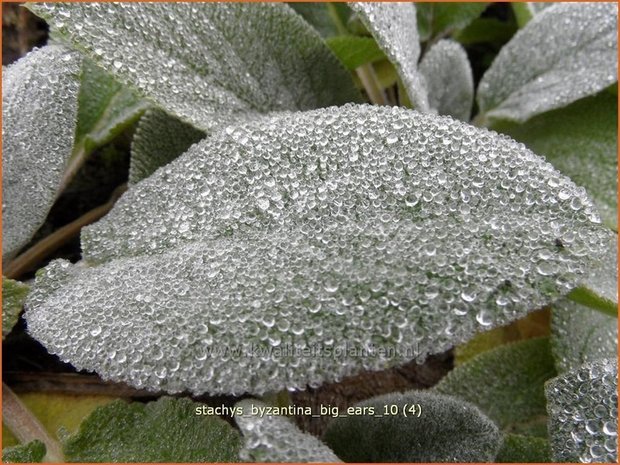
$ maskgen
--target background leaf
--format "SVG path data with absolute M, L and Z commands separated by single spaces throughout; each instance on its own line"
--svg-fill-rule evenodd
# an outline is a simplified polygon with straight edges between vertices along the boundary
M 417 68 L 417 64 L 420 54 L 420 47 L 417 29 L 416 8 L 413 3 L 350 3 L 351 8 L 362 20 L 386 55 L 396 68 L 406 90 L 408 96 L 414 108 L 423 111 L 428 111 L 428 99 L 424 85 Z
M 548 440 L 542 438 L 536 437 L 513 434 L 509 434 L 504 437 L 502 446 L 495 460 L 496 462 L 505 463 L 540 463 L 551 462 L 551 454 Z
M 533 118 L 524 124 L 501 123 L 494 125 L 494 129 L 509 135 L 515 139 L 524 143 L 537 154 L 542 155 L 560 171 L 571 178 L 576 184 L 584 186 L 596 204 L 604 222 L 613 229 L 617 229 L 617 115 L 617 97 L 605 91 L 595 96 L 580 100 L 564 108 L 548 112 Z
M 26 444 L 17 446 L 7 447 L 2 450 L 2 457 L 3 463 L 38 463 L 42 462 L 46 452 L 45 446 L 41 441 L 35 440 Z
M 130 403 L 117 401 L 95 410 L 82 424 L 78 432 L 66 440 L 64 445 L 65 455 L 69 461 L 84 462 L 231 462 L 236 460 L 239 447 L 239 434 L 226 422 L 215 416 L 197 416 L 194 409 L 200 405 L 185 399 L 176 399 L 163 397 L 156 401 L 145 404 L 136 402 Z
M 433 45 L 424 56 L 419 67 L 420 73 L 425 79 L 430 108 L 434 109 L 441 115 L 448 115 L 463 121 L 469 121 L 473 100 L 474 88 L 472 71 L 466 52 L 463 47 L 456 42 L 449 40 L 441 40 Z
M 290 2 L 289 5 L 319 32 L 325 38 L 329 38 L 340 35 L 343 31 L 339 29 L 338 24 L 342 24 L 346 22 L 351 13 L 346 3 L 299 2 Z
M 77 113 L 80 61 L 79 55 L 59 46 L 48 46 L 33 52 L 3 70 L 2 94 L 3 172 L 2 194 L 3 198 L 3 260 L 9 259 L 23 247 L 42 224 L 55 199 L 66 164 L 71 154 Z
M 350 35 L 351 36 L 338 36 L 327 39 L 327 44 L 335 55 L 336 55 L 347 69 L 354 70 L 360 66 L 367 63 L 372 63 L 380 60 L 385 59 L 385 55 L 372 37 L 362 37 Z
M 417 25 L 420 36 L 420 40 L 424 41 L 434 37 L 440 37 L 448 35 L 466 27 L 475 19 L 479 17 L 489 4 L 487 3 L 450 3 L 416 2 L 417 18 Z
M 29 291 L 29 286 L 20 282 L 3 277 L 2 278 L 2 337 L 3 339 L 9 334 L 13 327 L 18 321 L 24 302 Z
M 539 13 L 505 45 L 483 77 L 478 88 L 478 102 L 481 113 L 489 120 L 503 119 L 519 122 L 523 122 L 538 114 L 565 106 L 579 99 L 596 93 L 617 81 L 617 5 L 610 3 L 560 3 Z
M 548 401 L 549 423 L 549 430 L 554 461 L 575 462 L 617 462 L 617 427 L 618 423 L 617 376 L 617 363 L 615 359 L 592 362 L 572 371 L 565 373 L 549 382 L 545 390 Z
M 190 125 L 158 109 L 152 109 L 147 111 L 141 119 L 135 132 L 131 147 L 131 160 L 129 174 L 129 185 L 134 184 L 151 175 L 156 169 L 169 163 L 183 153 L 193 144 L 204 138 L 206 134 Z
M 374 408 L 373 415 L 367 409 L 365 414 L 351 415 L 336 418 L 331 421 L 324 435 L 324 440 L 345 462 L 482 462 L 493 461 L 501 443 L 501 436 L 496 426 L 473 405 L 452 397 L 424 391 L 409 391 L 403 394 L 398 393 L 375 397 L 357 404 L 357 408 Z M 392 406 L 397 406 L 398 413 L 394 415 L 385 415 L 385 408 L 389 412 Z M 406 417 L 403 412 L 410 412 Z
M 332 463 L 341 461 L 330 449 L 317 438 L 308 433 L 304 433 L 297 428 L 290 419 L 280 416 L 267 416 L 251 415 L 252 407 L 266 407 L 263 403 L 250 399 L 239 402 L 237 406 L 243 408 L 244 415 L 235 417 L 244 438 L 244 443 L 239 456 L 242 461 L 253 462 L 295 462 L 299 463 L 314 462 L 328 462 Z
M 45 19 L 56 32 L 123 83 L 136 89 L 163 109 L 201 129 L 207 130 L 250 114 L 282 110 L 304 110 L 360 100 L 360 96 L 354 88 L 350 77 L 313 29 L 287 5 L 275 3 L 250 4 L 246 3 L 192 4 L 183 3 L 101 4 L 49 3 L 27 5 L 31 10 Z

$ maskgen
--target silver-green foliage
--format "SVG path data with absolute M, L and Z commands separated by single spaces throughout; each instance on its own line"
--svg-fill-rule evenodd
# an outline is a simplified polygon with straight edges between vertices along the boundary
M 20 282 L 3 277 L 2 278 L 2 338 L 6 337 L 10 332 L 18 320 L 25 300 L 29 290 L 29 286 Z

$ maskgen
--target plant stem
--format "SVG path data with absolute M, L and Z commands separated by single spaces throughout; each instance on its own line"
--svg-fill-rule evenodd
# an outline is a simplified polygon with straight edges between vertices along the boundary
M 366 91 L 371 102 L 378 105 L 388 105 L 387 97 L 381 88 L 373 68 L 371 64 L 366 63 L 357 68 L 356 72 L 361 81 L 363 86 Z
M 18 280 L 20 276 L 33 268 L 45 258 L 78 235 L 83 227 L 96 221 L 109 212 L 114 205 L 116 201 L 127 189 L 127 185 L 123 184 L 115 189 L 108 202 L 91 210 L 72 222 L 60 228 L 48 236 L 14 259 L 4 268 L 3 273 L 5 277 Z
M 38 420 L 7 385 L 2 383 L 2 413 L 3 421 L 20 442 L 25 443 L 35 440 L 38 440 L 45 444 L 46 449 L 45 462 L 60 463 L 64 463 L 64 456 L 59 442 L 53 439 Z
M 75 151 L 71 157 L 63 175 L 58 192 L 57 190 L 59 196 L 67 187 L 73 179 L 77 173 L 86 161 L 88 155 L 83 144 L 77 146 Z

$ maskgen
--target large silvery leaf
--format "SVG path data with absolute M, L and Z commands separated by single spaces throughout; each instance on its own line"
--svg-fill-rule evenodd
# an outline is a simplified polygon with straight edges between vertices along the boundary
M 469 121 L 473 101 L 474 89 L 472 70 L 466 53 L 463 47 L 455 41 L 447 40 L 441 40 L 433 45 L 424 56 L 420 64 L 420 72 L 424 77 L 427 89 L 430 108 L 436 111 L 441 115 L 449 115 L 464 121 Z
M 42 224 L 55 199 L 67 161 L 72 151 L 78 104 L 79 76 L 81 60 L 77 54 L 59 46 L 49 46 L 34 51 L 3 70 L 2 87 L 2 131 L 3 139 L 2 154 L 3 176 L 2 190 L 3 204 L 2 214 L 3 218 L 2 252 L 4 261 L 19 251 L 28 241 Z
M 451 371 L 434 389 L 438 392 L 460 398 L 476 405 L 497 424 L 508 431 L 519 423 L 529 422 L 537 417 L 545 414 L 544 382 L 556 375 L 548 338 L 539 338 L 505 345 L 481 354 Z
M 387 3 L 351 3 L 350 5 L 354 12 L 358 14 L 375 39 L 397 70 L 412 104 L 415 109 L 422 111 L 428 111 L 428 98 L 424 84 L 418 69 L 418 61 L 420 54 L 420 45 L 417 29 L 416 8 L 413 3 Z
M 556 366 L 560 372 L 576 369 L 585 363 L 607 358 L 614 358 L 618 351 L 618 331 L 617 327 L 618 321 L 616 317 L 606 315 L 570 301 L 564 299 L 554 304 L 552 312 L 552 348 Z
M 241 460 L 252 462 L 273 462 L 280 463 L 294 462 L 299 463 L 342 462 L 339 458 L 324 444 L 317 438 L 301 431 L 294 425 L 293 421 L 282 416 L 272 415 L 260 415 L 260 408 L 267 408 L 263 403 L 249 399 L 238 402 L 237 407 L 243 409 L 243 415 L 237 415 L 235 419 L 243 435 L 243 445 L 239 455 Z
M 548 400 L 549 426 L 551 445 L 554 461 L 563 462 L 580 462 L 584 463 L 599 462 L 617 462 L 618 440 L 617 436 L 618 416 L 617 381 L 617 361 L 613 359 L 590 363 L 560 376 L 549 382 L 546 387 L 546 395 Z
M 36 14 L 44 18 L 59 35 L 86 54 L 121 82 L 135 88 L 162 108 L 201 129 L 209 130 L 215 126 L 250 114 L 282 110 L 304 110 L 355 101 L 360 98 L 349 75 L 325 45 L 317 32 L 287 5 L 275 3 L 89 3 L 60 3 L 32 4 L 27 5 Z
M 504 46 L 481 80 L 478 90 L 478 101 L 481 113 L 488 119 L 504 119 L 519 122 L 523 122 L 538 114 L 565 106 L 579 99 L 596 93 L 617 81 L 617 4 L 611 3 L 560 3 L 543 11 L 537 15 Z
M 346 462 L 492 462 L 501 444 L 501 435 L 494 423 L 472 404 L 452 397 L 425 391 L 410 391 L 405 393 L 390 394 L 371 398 L 352 407 L 358 413 L 332 419 L 324 436 L 325 442 Z
M 343 107 L 274 116 L 253 124 L 232 126 L 192 146 L 187 152 L 129 190 L 104 219 L 82 231 L 84 263 L 101 266 L 84 268 L 57 261 L 39 275 L 25 312 L 29 331 L 51 351 L 80 368 L 97 371 L 102 377 L 169 391 L 256 393 L 314 385 L 366 369 L 377 370 L 442 351 L 484 330 L 513 321 L 569 292 L 592 261 L 602 258 L 609 235 L 583 191 L 539 157 L 509 138 L 447 118 L 399 108 L 349 105 Z M 351 355 L 350 345 L 366 352 L 364 357 Z
M 595 202 L 605 223 L 617 230 L 617 122 L 617 96 L 602 91 L 599 95 L 580 100 L 566 107 L 537 116 L 523 124 L 505 123 L 494 125 L 493 129 L 507 134 L 515 139 L 524 143 L 536 153 L 543 156 L 560 171 L 571 178 L 575 183 L 584 187 Z

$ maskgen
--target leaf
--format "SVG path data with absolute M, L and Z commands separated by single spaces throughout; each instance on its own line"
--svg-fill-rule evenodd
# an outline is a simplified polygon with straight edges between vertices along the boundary
M 393 64 L 402 80 L 409 98 L 414 108 L 424 112 L 428 110 L 428 97 L 420 74 L 417 69 L 417 64 L 420 54 L 420 47 L 417 29 L 416 8 L 413 3 L 350 3 L 351 8 L 361 19 L 376 40 L 378 45 Z
M 266 408 L 265 404 L 252 399 L 248 399 L 237 403 L 237 407 L 243 408 L 243 416 L 236 416 L 236 421 L 244 437 L 243 445 L 239 456 L 242 461 L 251 462 L 274 462 L 278 463 L 287 462 L 305 463 L 310 462 L 328 462 L 332 463 L 341 461 L 330 449 L 317 438 L 308 433 L 304 433 L 295 426 L 292 421 L 282 416 L 272 415 L 261 416 L 259 408 Z
M 503 429 L 510 431 L 514 424 L 525 423 L 545 414 L 544 382 L 556 375 L 548 338 L 538 338 L 505 345 L 481 354 L 470 361 L 456 367 L 435 386 L 434 390 L 475 404 L 490 418 Z
M 501 463 L 539 463 L 552 462 L 549 441 L 543 438 L 513 434 L 509 434 L 504 437 L 502 447 L 494 461 Z
M 228 423 L 215 416 L 197 416 L 196 409 L 199 405 L 187 399 L 178 399 L 163 397 L 156 401 L 145 404 L 133 402 L 116 401 L 94 411 L 82 424 L 78 432 L 65 441 L 64 449 L 67 461 L 84 462 L 231 462 L 236 460 L 239 447 L 239 435 Z
M 473 100 L 474 88 L 472 70 L 466 53 L 462 46 L 452 40 L 441 40 L 433 45 L 424 56 L 420 64 L 420 73 L 425 78 L 430 108 L 434 109 L 441 115 L 448 115 L 464 121 L 469 121 Z
M 338 22 L 346 19 L 350 13 L 346 4 L 338 3 L 331 4 L 316 2 L 291 2 L 287 4 L 304 18 L 310 24 L 326 39 L 342 34 L 338 27 Z M 334 18 L 331 8 L 335 8 L 338 17 Z
M 552 349 L 555 360 L 555 365 L 560 373 L 576 369 L 585 363 L 591 362 L 602 359 L 615 357 L 618 351 L 618 339 L 617 318 L 602 314 L 565 299 L 554 304 L 552 315 Z
M 455 398 L 426 391 L 409 391 L 403 394 L 396 393 L 375 397 L 355 405 L 359 413 L 335 418 L 329 423 L 323 439 L 344 462 L 488 462 L 493 460 L 501 444 L 501 434 L 493 423 L 473 405 Z
M 521 2 L 519 3 L 511 3 L 512 8 L 514 13 L 519 27 L 521 28 L 525 26 L 533 17 L 547 8 L 558 3 L 556 2 Z
M 565 106 L 580 99 L 594 94 L 617 81 L 617 5 L 612 3 L 561 3 L 539 13 L 505 45 L 483 77 L 478 88 L 478 102 L 481 112 L 487 120 L 503 119 L 522 123 L 539 114 Z
M 464 45 L 468 45 L 482 43 L 486 42 L 502 44 L 506 42 L 513 36 L 516 31 L 516 25 L 493 18 L 478 18 L 472 22 L 469 26 L 453 35 L 453 38 Z
M 131 158 L 129 174 L 129 185 L 134 184 L 149 176 L 160 167 L 166 165 L 183 153 L 192 145 L 205 137 L 205 133 L 182 121 L 169 115 L 160 109 L 149 109 L 140 120 L 132 142 L 131 151 Z
M 195 4 L 181 3 L 93 4 L 61 3 L 31 4 L 27 7 L 48 22 L 53 30 L 83 52 L 122 83 L 134 88 L 161 108 L 204 131 L 253 114 L 284 110 L 304 110 L 361 100 L 349 76 L 313 29 L 287 5 L 274 3 L 225 3 Z
M 45 446 L 41 441 L 35 440 L 26 444 L 4 448 L 2 451 L 2 459 L 3 463 L 38 463 L 42 462 L 46 452 Z
M 2 278 L 2 338 L 4 339 L 11 331 L 13 327 L 17 322 L 27 295 L 29 291 L 29 286 L 20 282 L 3 277 Z
M 421 40 L 425 41 L 433 37 L 439 37 L 451 34 L 456 31 L 464 28 L 481 15 L 488 5 L 488 3 L 434 3 L 416 2 L 417 18 L 417 25 Z
M 367 63 L 372 63 L 380 60 L 385 59 L 385 55 L 373 38 L 354 36 L 338 36 L 330 38 L 326 40 L 327 44 L 335 55 L 336 55 L 347 69 L 354 70 L 358 67 Z
M 3 181 L 2 185 L 3 209 L 3 260 L 9 259 L 27 243 L 44 221 L 55 199 L 66 163 L 71 154 L 76 121 L 79 81 L 80 59 L 78 55 L 58 46 L 47 46 L 30 53 L 3 71 L 2 86 Z
M 444 351 L 471 338 L 475 333 L 511 322 L 567 293 L 606 251 L 604 243 L 612 233 L 594 221 L 597 217 L 585 194 L 543 160 L 506 137 L 446 118 L 399 108 L 352 105 L 303 113 L 284 113 L 244 126 L 232 126 L 192 146 L 185 154 L 126 192 L 106 217 L 82 231 L 83 264 L 102 266 L 78 268 L 59 260 L 40 273 L 28 301 L 26 317 L 30 334 L 63 360 L 100 374 L 104 378 L 171 392 L 258 393 L 311 386 L 365 370 L 378 370 Z M 584 207 L 576 211 L 570 206 L 576 195 Z M 352 346 L 367 356 L 349 355 Z
M 542 155 L 560 171 L 571 178 L 576 184 L 584 186 L 596 204 L 604 222 L 612 228 L 617 229 L 617 122 L 617 97 L 607 93 L 603 93 L 580 100 L 564 108 L 548 112 L 533 118 L 524 124 L 501 123 L 493 126 L 495 130 L 502 132 L 525 144 L 537 154 Z
M 545 390 L 548 402 L 550 440 L 554 462 L 617 462 L 617 426 L 618 422 L 617 399 L 617 360 L 603 360 L 586 364 L 579 368 L 563 374 L 547 383 Z

